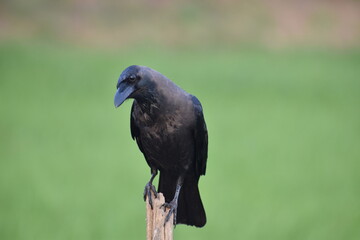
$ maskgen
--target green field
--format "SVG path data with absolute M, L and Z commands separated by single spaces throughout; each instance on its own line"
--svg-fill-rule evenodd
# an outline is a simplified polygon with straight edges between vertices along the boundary
M 55 45 L 2 43 L 0 49 L 0 240 L 33 240 L 145 239 L 145 205 L 142 199 L 143 188 L 150 177 L 150 171 L 130 134 L 129 125 L 130 100 L 116 110 L 113 105 L 113 97 L 118 76 L 125 67 L 132 64 L 146 65 L 156 69 L 199 98 L 203 105 L 209 132 L 209 156 L 206 176 L 200 179 L 200 189 L 209 221 L 203 230 L 180 225 L 175 228 L 175 239 L 230 239 L 319 240 L 360 239 L 360 51 L 321 51 L 240 49 L 218 50 L 199 50 L 148 48 L 143 47 L 135 50 L 102 51 Z

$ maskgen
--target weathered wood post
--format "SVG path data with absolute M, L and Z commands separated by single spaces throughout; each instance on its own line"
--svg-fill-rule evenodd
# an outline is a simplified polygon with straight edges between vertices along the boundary
M 162 193 L 158 193 L 158 197 L 156 199 L 152 191 L 151 191 L 153 206 L 152 210 L 147 197 L 146 200 L 146 211 L 147 233 L 147 240 L 173 240 L 173 213 L 168 221 L 164 226 L 165 219 L 170 209 L 165 209 L 164 207 L 160 207 L 165 203 L 165 199 Z

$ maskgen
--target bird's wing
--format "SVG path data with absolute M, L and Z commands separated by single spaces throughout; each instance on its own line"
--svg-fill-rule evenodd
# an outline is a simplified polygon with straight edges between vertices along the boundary
M 136 140 L 137 143 L 140 150 L 144 153 L 141 142 L 139 136 L 140 138 L 140 130 L 138 126 L 136 125 L 134 117 L 134 110 L 135 100 L 132 105 L 130 116 L 130 123 L 131 135 L 134 140 Z
M 136 123 L 134 117 L 135 113 L 134 112 L 134 106 L 136 103 L 136 101 L 134 101 L 131 110 L 130 123 L 131 135 L 134 140 L 136 140 L 136 142 L 140 150 L 143 154 L 148 165 L 153 169 L 154 167 L 148 159 L 148 157 L 145 152 L 143 146 L 140 135 L 140 129 Z
M 200 101 L 194 96 L 192 96 L 192 101 L 194 105 L 196 122 L 195 125 L 194 133 L 195 145 L 195 160 L 196 172 L 198 176 L 203 175 L 205 175 L 206 169 L 207 158 L 208 150 L 208 134 L 206 124 L 204 119 L 202 107 Z

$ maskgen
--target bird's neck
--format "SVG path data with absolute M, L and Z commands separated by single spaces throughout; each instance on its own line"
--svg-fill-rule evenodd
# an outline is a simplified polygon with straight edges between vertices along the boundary
M 159 84 L 156 88 L 151 88 L 144 92 L 135 96 L 135 98 L 142 112 L 147 114 L 152 120 L 156 120 L 163 115 L 173 111 L 177 108 L 176 103 L 178 103 L 182 98 L 178 96 L 183 96 L 183 91 L 175 86 L 172 82 L 168 81 L 167 84 L 163 85 Z
M 158 114 L 161 107 L 161 98 L 158 93 L 154 92 L 146 92 L 148 93 L 144 94 L 140 97 L 135 98 L 142 112 L 147 114 L 148 115 L 153 119 L 155 119 Z

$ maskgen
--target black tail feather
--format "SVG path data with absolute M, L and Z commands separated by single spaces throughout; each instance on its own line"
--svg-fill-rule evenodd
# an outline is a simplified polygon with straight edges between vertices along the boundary
M 198 179 L 194 176 L 187 176 L 184 181 L 182 188 L 181 188 L 178 200 L 177 218 L 176 220 L 177 224 L 183 224 L 190 225 L 198 227 L 203 227 L 206 223 L 206 216 L 204 208 L 201 200 L 199 191 L 198 186 Z M 176 174 L 165 173 L 164 171 L 160 173 L 158 192 L 164 193 L 166 203 L 169 202 L 173 199 L 175 192 L 177 179 L 175 178 Z

